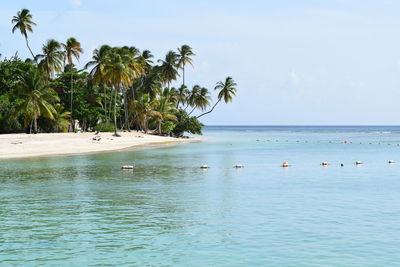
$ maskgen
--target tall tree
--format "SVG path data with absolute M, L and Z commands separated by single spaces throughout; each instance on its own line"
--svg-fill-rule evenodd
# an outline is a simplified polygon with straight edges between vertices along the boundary
M 124 97 L 125 117 L 125 126 L 129 131 L 129 125 L 127 108 L 126 89 L 130 87 L 132 83 L 132 77 L 134 77 L 134 73 L 129 64 L 129 56 L 123 48 L 113 48 L 109 55 L 109 60 L 106 64 L 105 69 L 106 78 L 110 83 L 113 87 L 115 91 L 114 100 L 114 121 L 115 131 L 114 135 L 119 136 L 117 132 L 116 111 L 116 98 L 117 92 L 123 90 Z
M 192 65 L 193 66 L 191 57 L 196 55 L 193 52 L 191 47 L 187 45 L 182 45 L 178 50 L 179 54 L 178 67 L 182 69 L 182 75 L 183 81 L 182 86 L 185 86 L 185 65 L 188 64 Z M 180 101 L 178 100 L 176 107 L 177 108 L 178 108 Z M 181 98 L 181 97 L 182 96 L 178 97 Z
M 92 71 L 91 69 L 90 74 L 93 78 L 93 80 L 96 84 L 100 84 L 103 88 L 104 100 L 104 109 L 106 120 L 108 123 L 107 108 L 107 91 L 105 77 L 105 67 L 109 59 L 109 55 L 111 48 L 110 46 L 106 45 L 102 45 L 99 49 L 95 49 L 93 52 L 92 60 L 88 62 L 85 66 L 86 69 L 93 66 Z
M 160 63 L 161 61 L 161 65 L 159 69 L 162 78 L 163 78 L 164 82 L 168 84 L 168 88 L 170 88 L 170 83 L 176 79 L 179 74 L 177 70 L 178 66 L 178 62 L 179 58 L 178 54 L 173 51 L 169 51 L 166 55 L 164 60 L 159 60 Z
M 61 44 L 55 40 L 51 39 L 46 42 L 47 43 L 43 45 L 42 50 L 42 54 L 37 55 L 35 58 L 36 60 L 40 60 L 39 64 L 39 68 L 41 68 L 48 78 L 52 78 L 56 75 L 54 74 L 62 70 L 63 61 L 64 57 L 64 53 L 61 49 Z
M 62 44 L 62 45 L 64 49 L 64 65 L 66 60 L 67 61 L 71 71 L 70 82 L 70 111 L 71 125 L 70 129 L 73 131 L 74 124 L 73 121 L 73 76 L 72 72 L 74 64 L 73 63 L 73 58 L 75 58 L 79 63 L 80 54 L 83 53 L 83 50 L 80 43 L 75 38 L 71 37 L 72 38 L 67 39 L 67 42 Z
M 18 90 L 23 100 L 20 104 L 19 109 L 21 113 L 25 116 L 25 124 L 28 125 L 32 121 L 35 134 L 38 130 L 37 119 L 42 116 L 50 119 L 54 119 L 54 114 L 56 113 L 56 109 L 52 104 L 60 100 L 56 94 L 48 85 L 39 73 L 35 69 L 34 71 L 30 71 L 23 74 L 18 85 Z
M 149 50 L 144 50 L 138 58 L 138 62 L 142 65 L 142 67 L 144 70 L 144 74 L 147 74 L 151 69 L 153 62 L 152 60 L 153 56 Z
M 227 77 L 224 82 L 221 81 L 217 83 L 216 87 L 213 89 L 218 90 L 219 90 L 218 96 L 218 100 L 214 105 L 211 110 L 208 111 L 196 117 L 199 118 L 203 116 L 212 112 L 219 102 L 223 101 L 222 100 L 226 103 L 227 103 L 231 102 L 233 98 L 236 94 L 237 89 L 236 88 L 237 85 L 232 78 L 233 77 Z
M 29 10 L 27 9 L 23 9 L 20 11 L 18 11 L 16 16 L 13 16 L 11 23 L 15 24 L 14 25 L 12 29 L 12 33 L 13 33 L 18 29 L 25 38 L 26 42 L 26 44 L 31 54 L 33 59 L 35 59 L 35 56 L 32 51 L 29 45 L 27 33 L 29 32 L 33 32 L 32 26 L 37 26 L 35 25 L 37 24 L 32 21 L 32 15 L 31 15 Z

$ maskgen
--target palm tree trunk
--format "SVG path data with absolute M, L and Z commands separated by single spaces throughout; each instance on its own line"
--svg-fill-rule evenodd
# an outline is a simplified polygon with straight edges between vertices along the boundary
M 109 123 L 107 115 L 107 102 L 106 89 L 106 85 L 105 87 L 103 83 L 102 86 L 103 86 L 104 100 L 104 105 L 103 109 L 104 107 L 105 117 L 106 123 Z
M 129 132 L 130 132 L 129 119 L 129 114 L 127 100 L 127 93 L 125 88 L 124 90 L 124 101 L 125 117 L 125 126 L 128 131 Z
M 110 90 L 110 95 L 111 95 L 109 103 L 108 117 L 108 121 L 111 121 L 112 107 L 113 96 L 113 92 L 114 92 L 112 88 Z
M 185 64 L 183 64 L 183 69 L 182 67 L 183 73 L 183 86 L 185 86 Z
M 70 87 L 70 104 L 71 116 L 70 114 L 71 118 L 71 131 L 74 132 L 73 114 L 73 76 L 71 71 L 70 82 L 71 82 Z
M 34 119 L 33 117 L 34 121 L 34 132 L 36 135 L 37 131 L 37 112 L 35 108 L 34 111 Z
M 218 100 L 214 105 L 211 110 L 204 113 L 196 117 L 197 119 L 203 116 L 212 112 L 216 106 L 221 100 L 221 98 L 218 99 Z
M 188 116 L 189 116 L 193 113 L 196 108 L 195 106 L 189 114 L 188 112 Z
M 183 79 L 183 89 L 185 86 L 185 66 L 184 64 L 182 69 Z M 182 95 L 182 91 L 181 90 L 179 96 L 178 101 L 176 107 L 178 109 Z
M 116 109 L 117 93 L 116 88 L 114 88 L 114 128 L 115 126 L 114 132 L 114 136 L 116 137 L 120 137 L 120 136 L 117 132 L 117 122 Z
M 26 44 L 32 56 L 32 57 L 36 64 L 37 64 L 37 62 L 33 53 L 29 45 L 27 36 L 25 36 Z

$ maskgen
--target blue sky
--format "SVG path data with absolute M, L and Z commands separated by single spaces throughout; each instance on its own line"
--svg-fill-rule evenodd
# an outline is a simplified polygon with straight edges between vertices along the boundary
M 233 103 L 217 106 L 216 111 L 202 120 L 207 124 L 276 125 L 385 124 L 400 125 L 400 30 L 400 0 L 319 0 L 311 1 L 293 0 L 265 1 L 251 0 L 247 1 L 207 0 L 198 1 L 168 0 L 116 0 L 112 1 L 98 0 L 14 0 L 1 2 L 0 19 L 0 52 L 3 56 L 11 56 L 17 51 L 22 58 L 29 55 L 21 34 L 11 34 L 11 17 L 22 8 L 30 9 L 37 26 L 29 37 L 32 49 L 38 54 L 43 43 L 51 37 L 61 42 L 72 36 L 80 41 L 85 51 L 80 62 L 86 62 L 91 56 L 93 49 L 103 44 L 118 45 L 133 45 L 140 49 L 150 49 L 157 58 L 163 57 L 167 51 L 183 44 L 191 45 L 197 55 L 194 60 L 194 68 L 187 70 L 187 80 L 189 85 L 199 84 L 212 90 L 216 82 L 230 75 L 238 82 L 238 93 Z

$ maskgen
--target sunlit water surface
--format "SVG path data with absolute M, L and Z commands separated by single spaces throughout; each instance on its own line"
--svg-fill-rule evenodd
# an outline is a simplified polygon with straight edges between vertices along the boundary
M 399 265 L 400 258 L 400 164 L 387 164 L 388 160 L 400 160 L 400 127 L 208 127 L 204 132 L 205 142 L 158 148 L 94 154 L 0 161 L 0 265 L 51 266 L 91 265 L 138 266 L 377 266 Z M 124 171 L 119 168 L 125 164 L 135 164 L 136 170 Z M 286 169 L 279 167 L 284 160 L 293 165 Z M 232 166 L 239 163 L 246 166 L 242 169 L 236 169 Z M 204 163 L 212 167 L 207 170 L 199 169 Z M 332 164 L 326 167 L 319 165 L 324 160 Z M 358 160 L 365 162 L 360 167 L 353 164 Z M 343 144 L 348 139 L 351 143 Z

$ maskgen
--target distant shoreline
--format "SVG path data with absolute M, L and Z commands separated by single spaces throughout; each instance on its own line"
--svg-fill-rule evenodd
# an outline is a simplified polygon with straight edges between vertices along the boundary
M 201 139 L 194 137 L 187 139 L 144 134 L 140 132 L 133 131 L 133 132 L 120 132 L 121 137 L 114 137 L 112 133 L 99 133 L 97 136 L 93 133 L 51 133 L 29 134 L 0 134 L 0 160 L 5 159 L 32 158 L 31 157 L 51 156 L 106 152 L 165 144 L 175 144 L 201 141 Z M 96 136 L 99 140 L 93 140 Z

